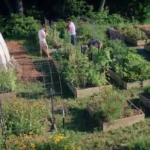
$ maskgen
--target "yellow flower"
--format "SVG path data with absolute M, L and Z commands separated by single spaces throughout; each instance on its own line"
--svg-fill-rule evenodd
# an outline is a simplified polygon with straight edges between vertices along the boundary
M 35 148 L 35 144 L 33 143 L 32 143 L 29 145 L 33 148 Z
M 48 137 L 51 139 L 54 137 L 50 136 Z
M 67 150 L 68 146 L 66 146 L 68 145 L 64 146 L 64 150 Z
M 75 148 L 74 144 L 72 144 L 70 145 L 72 150 L 75 150 Z
M 80 146 L 79 147 L 78 145 L 77 150 L 82 150 Z
M 30 131 L 29 133 L 30 135 L 33 134 L 33 131 Z

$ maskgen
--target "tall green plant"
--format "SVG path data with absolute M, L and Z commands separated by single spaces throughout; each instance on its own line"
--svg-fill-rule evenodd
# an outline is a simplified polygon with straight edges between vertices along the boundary
M 0 71 L 0 92 L 3 92 L 1 93 L 6 92 L 10 92 L 15 90 L 16 88 L 16 81 L 17 79 L 15 71 L 13 69 L 10 69 L 6 70 Z
M 89 62 L 88 57 L 87 57 L 84 55 L 76 55 L 75 61 L 73 62 L 65 60 L 62 60 L 61 63 L 61 73 L 63 78 L 68 81 L 74 84 L 76 87 L 83 88 L 90 86 L 98 86 L 106 83 L 106 79 L 104 75 L 101 72 L 100 74 L 100 69 L 98 65 L 95 65 L 91 62 Z
M 136 138 L 132 141 L 131 142 L 128 147 L 130 147 L 127 149 L 132 150 L 149 150 L 150 146 L 150 137 L 148 136 L 149 137 L 142 135 L 140 137 Z
M 26 17 L 22 15 L 18 14 L 12 14 L 8 19 L 4 21 L 4 24 L 2 29 L 2 33 L 6 34 L 7 35 L 18 35 L 16 36 L 20 35 L 22 36 L 26 35 L 30 35 L 37 34 L 39 29 L 41 28 L 41 26 L 40 21 L 36 20 L 32 17 Z
M 88 102 L 88 104 L 94 111 L 94 112 L 96 119 L 100 119 L 105 122 L 110 122 L 120 118 L 122 118 L 122 117 L 124 113 L 124 108 L 126 100 L 124 96 L 123 96 L 119 93 L 116 92 L 118 91 L 106 90 L 103 92 L 101 92 L 99 96 L 95 98 Z

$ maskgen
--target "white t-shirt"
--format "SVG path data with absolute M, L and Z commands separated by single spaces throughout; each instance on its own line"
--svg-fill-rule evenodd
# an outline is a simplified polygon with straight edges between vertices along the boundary
M 46 42 L 45 33 L 45 32 L 42 28 L 41 31 L 40 29 L 38 33 L 39 39 L 39 41 L 42 42 Z
M 69 33 L 71 35 L 76 35 L 76 30 L 75 26 L 73 22 L 70 22 L 69 27 L 70 28 Z

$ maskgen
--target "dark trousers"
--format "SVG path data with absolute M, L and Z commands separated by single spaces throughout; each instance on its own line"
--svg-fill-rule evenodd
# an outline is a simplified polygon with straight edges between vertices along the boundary
M 71 35 L 71 44 L 74 45 L 76 44 L 76 35 Z

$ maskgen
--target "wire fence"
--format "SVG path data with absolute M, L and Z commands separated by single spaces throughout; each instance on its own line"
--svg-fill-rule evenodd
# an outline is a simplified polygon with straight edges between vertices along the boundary
M 6 125 L 7 127 L 5 120 L 7 116 L 3 107 L 3 101 L 5 101 L 5 99 L 12 99 L 13 101 L 14 92 L 17 99 L 18 98 L 23 98 L 27 100 L 32 100 L 30 99 L 39 100 L 45 99 L 45 106 L 49 106 L 50 121 L 53 128 L 57 129 L 56 126 L 55 122 L 54 109 L 54 97 L 56 96 L 63 97 L 62 88 L 60 77 L 58 72 L 54 65 L 52 60 L 48 59 L 31 59 L 23 57 L 20 56 L 19 58 L 14 56 L 14 58 L 13 58 L 15 62 L 13 67 L 10 67 L 16 71 L 14 76 L 4 76 L 9 74 L 8 73 L 11 70 L 9 66 L 7 70 L 3 70 L 8 74 L 3 74 L 4 84 L 1 83 L 0 86 L 0 123 L 1 135 L 5 140 L 5 136 L 9 133 L 10 133 L 10 130 L 7 130 Z M 11 82 L 13 83 L 10 86 L 16 87 L 15 88 L 12 92 L 12 88 L 8 88 L 7 83 Z M 18 132 L 18 130 L 16 129 L 11 129 L 11 132 Z M 15 79 L 13 79 L 13 77 L 17 77 L 17 81 L 15 84 Z M 3 71 L 2 72 L 1 70 L 0 75 L 1 77 L 1 75 Z M 5 79 L 9 79 L 6 82 Z M 23 130 L 26 130 L 24 127 Z M 30 110 L 28 113 L 30 114 Z M 29 130 L 28 126 L 27 130 Z M 13 93 L 13 95 L 10 94 Z

